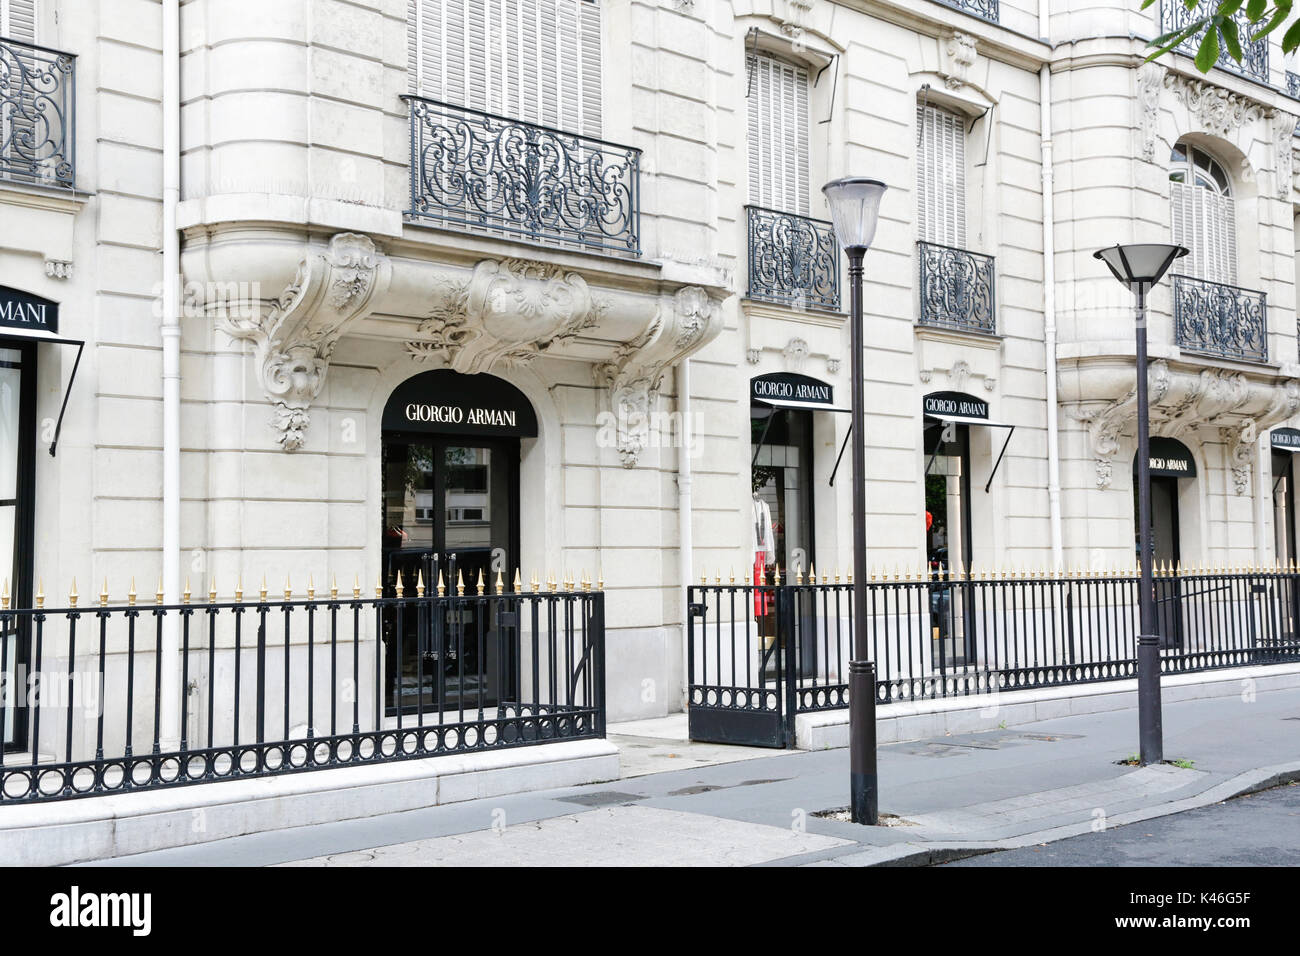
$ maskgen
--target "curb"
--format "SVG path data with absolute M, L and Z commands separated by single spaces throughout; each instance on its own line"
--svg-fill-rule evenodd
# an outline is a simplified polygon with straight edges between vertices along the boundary
M 875 849 L 884 852 L 883 858 L 866 866 L 918 867 L 941 864 L 977 856 L 1057 841 L 1092 832 L 1091 823 L 1065 825 L 994 841 L 962 843 L 945 842 L 899 844 L 898 848 L 908 848 L 905 852 L 891 854 L 892 847 L 872 847 L 859 845 L 822 859 L 828 862 Z M 1196 795 L 1121 814 L 1106 829 L 1110 829 L 1216 804 L 1291 783 L 1300 781 L 1300 760 L 1244 772 L 1210 787 Z

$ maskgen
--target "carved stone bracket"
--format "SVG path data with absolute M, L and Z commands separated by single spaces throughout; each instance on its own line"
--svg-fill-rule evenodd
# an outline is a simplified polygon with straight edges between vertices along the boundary
M 271 425 L 281 434 L 278 440 L 285 451 L 301 449 L 309 422 L 309 407 L 321 392 L 333 348 L 349 326 L 368 313 L 370 302 L 385 291 L 391 278 L 391 264 L 368 237 L 346 233 L 333 236 L 327 250 L 309 253 L 302 261 L 294 279 L 269 309 L 245 315 L 239 310 L 217 312 L 220 324 L 232 337 L 253 342 L 261 384 L 275 408 Z
M 658 314 L 642 335 L 620 347 L 612 360 L 596 366 L 597 383 L 609 390 L 612 411 L 617 420 L 617 446 L 624 468 L 634 468 L 649 440 L 650 414 L 658 396 L 666 370 L 684 357 L 696 352 L 719 334 L 722 328 L 721 310 L 701 287 L 687 287 L 661 301 Z
M 1248 420 L 1238 426 L 1220 428 L 1220 436 L 1227 447 L 1228 459 L 1236 494 L 1241 495 L 1248 489 L 1251 470 L 1251 453 L 1258 436 L 1256 423 L 1252 420 Z
M 419 360 L 438 359 L 461 373 L 485 372 L 498 364 L 523 367 L 540 355 L 596 325 L 607 305 L 595 297 L 581 275 L 550 264 L 517 259 L 481 260 L 468 280 L 444 279 L 432 300 L 438 303 L 433 313 L 419 326 L 418 338 L 406 343 L 407 352 Z
M 1138 101 L 1141 112 L 1139 128 L 1142 136 L 1141 155 L 1146 162 L 1154 162 L 1158 128 L 1161 90 L 1165 86 L 1166 70 L 1156 62 L 1143 64 L 1138 71 Z
M 1274 115 L 1274 146 L 1275 154 L 1274 161 L 1276 196 L 1283 201 L 1290 199 L 1293 186 L 1294 171 L 1293 166 L 1293 154 L 1295 135 L 1297 124 L 1300 120 L 1296 115 L 1278 110 Z

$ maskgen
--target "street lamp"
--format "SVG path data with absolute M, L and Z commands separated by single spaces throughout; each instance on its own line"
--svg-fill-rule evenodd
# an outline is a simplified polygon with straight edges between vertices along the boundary
M 1188 248 L 1167 244 L 1131 244 L 1098 250 L 1093 256 L 1103 261 L 1118 280 L 1134 294 L 1136 302 L 1136 395 L 1138 418 L 1138 515 L 1140 550 L 1138 669 L 1139 741 L 1141 766 L 1158 763 L 1163 759 L 1160 677 L 1159 637 L 1154 633 L 1156 625 L 1152 567 L 1147 338 L 1147 295 L 1177 259 L 1188 254 Z
M 836 235 L 849 260 L 851 336 L 852 523 L 853 545 L 853 643 L 849 682 L 850 712 L 851 813 L 853 822 L 875 826 L 878 821 L 878 786 L 876 756 L 875 671 L 868 646 L 866 616 L 865 451 L 862 288 L 864 256 L 874 237 L 878 223 L 879 205 L 887 186 L 878 180 L 856 177 L 834 180 L 823 187 L 830 209 Z

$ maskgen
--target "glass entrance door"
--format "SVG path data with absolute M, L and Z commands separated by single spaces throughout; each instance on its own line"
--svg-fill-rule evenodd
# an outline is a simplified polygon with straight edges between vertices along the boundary
M 464 597 L 436 613 L 413 605 L 387 608 L 384 618 L 386 701 L 389 714 L 477 710 L 495 706 L 511 694 L 514 634 L 501 633 L 496 603 L 485 599 L 495 592 L 498 577 L 509 587 L 517 567 L 518 441 L 486 442 L 423 437 L 409 440 L 385 437 L 383 457 L 383 552 L 387 594 L 393 594 L 400 573 L 405 596 L 413 597 L 422 576 L 427 595 L 435 595 L 440 577 L 451 597 L 463 582 Z
M 969 434 L 969 426 L 952 422 L 928 421 L 924 433 L 923 450 L 926 457 L 926 505 L 925 526 L 927 559 L 930 578 L 929 606 L 934 662 L 941 670 L 951 665 L 963 665 L 973 661 L 975 631 L 971 608 L 967 608 L 962 589 L 951 584 L 951 572 L 969 570 L 972 550 Z
M 1180 561 L 1178 490 L 1178 478 L 1164 476 L 1152 476 L 1151 481 L 1151 518 L 1153 567 L 1159 569 L 1165 566 L 1176 570 Z M 1156 615 L 1156 628 L 1164 647 L 1182 646 L 1181 597 L 1181 583 L 1177 576 L 1156 576 L 1155 581 Z M 1137 512 L 1137 487 L 1134 491 L 1135 516 Z M 1140 537 L 1134 552 L 1140 556 Z

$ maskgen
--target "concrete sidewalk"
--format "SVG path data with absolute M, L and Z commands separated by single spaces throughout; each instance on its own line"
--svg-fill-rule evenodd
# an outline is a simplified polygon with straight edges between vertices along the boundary
M 918 864 L 1040 843 L 1203 806 L 1300 775 L 1300 689 L 1253 693 L 1247 683 L 1240 697 L 1166 703 L 1164 714 L 1166 756 L 1193 766 L 1128 767 L 1116 763 L 1136 750 L 1135 710 L 1066 717 L 997 730 L 883 746 L 880 751 L 881 810 L 892 816 L 887 827 L 863 828 L 826 814 L 847 805 L 847 751 L 787 752 L 712 747 L 704 750 L 677 738 L 676 723 L 614 729 L 611 737 L 627 755 L 623 779 L 610 783 L 469 802 L 365 819 L 285 830 L 107 861 L 131 865 L 756 865 L 845 865 Z

